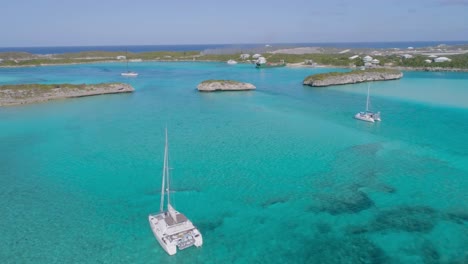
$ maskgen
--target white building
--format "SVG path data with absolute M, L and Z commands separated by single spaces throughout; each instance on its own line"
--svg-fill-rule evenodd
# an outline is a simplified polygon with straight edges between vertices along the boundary
M 120 55 L 121 56 L 117 56 L 116 59 L 119 60 L 125 60 L 126 58 L 126 56 Z
M 262 56 L 260 55 L 262 54 L 254 54 L 252 57 L 252 58 L 257 59 Z
M 353 60 L 360 57 L 358 56 L 360 55 L 355 55 L 350 57 L 349 56 L 349 60 Z
M 378 64 L 381 62 L 379 60 L 375 59 L 374 59 L 370 62 L 373 64 Z
M 432 61 L 428 59 L 426 59 L 425 62 L 427 63 L 431 63 Z
M 449 62 L 452 60 L 446 57 L 437 57 L 439 58 L 435 58 L 434 61 L 435 62 Z
M 265 58 L 260 56 L 257 60 L 256 63 L 261 64 L 265 64 L 267 61 Z
M 370 56 L 365 56 L 363 59 L 364 62 L 370 62 L 374 59 Z
M 407 54 L 403 54 L 405 55 L 402 55 L 403 58 L 408 59 L 413 58 L 413 55 Z
M 406 49 L 411 50 L 415 49 L 413 48 L 415 47 L 409 47 Z
M 428 57 L 433 59 L 438 57 L 435 55 L 432 55 L 428 56 Z
M 244 60 L 250 58 L 250 54 L 241 54 L 240 57 L 240 59 Z

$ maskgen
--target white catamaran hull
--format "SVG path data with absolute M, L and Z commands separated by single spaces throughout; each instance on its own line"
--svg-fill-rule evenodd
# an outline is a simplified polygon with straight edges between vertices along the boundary
M 170 255 L 175 255 L 177 252 L 177 248 L 176 244 L 169 244 L 163 241 L 162 238 L 162 234 L 160 231 L 160 230 L 157 225 L 157 221 L 154 217 L 153 215 L 149 215 L 149 222 L 153 233 L 159 243 L 164 250 Z
M 121 73 L 121 76 L 128 77 L 137 77 L 138 75 L 138 73 L 129 72 L 127 73 Z
M 152 230 L 154 235 L 161 246 L 169 255 L 173 255 L 177 253 L 177 249 L 182 250 L 191 246 L 194 245 L 198 247 L 202 246 L 203 242 L 202 235 L 198 230 L 188 219 L 183 222 L 174 224 L 172 226 L 168 226 L 166 220 L 168 216 L 166 212 L 157 214 L 149 215 L 148 219 Z
M 360 112 L 362 113 L 357 113 L 355 116 L 356 119 L 360 120 L 374 123 L 375 121 L 369 114 L 365 113 L 364 113 Z

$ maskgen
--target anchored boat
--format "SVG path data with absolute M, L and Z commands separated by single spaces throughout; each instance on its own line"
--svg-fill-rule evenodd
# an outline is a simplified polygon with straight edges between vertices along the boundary
M 122 72 L 121 75 L 121 76 L 128 77 L 137 77 L 138 75 L 138 73 L 137 72 L 129 71 L 128 66 L 128 53 L 126 49 L 126 57 L 125 55 L 126 63 L 126 70 L 127 70 L 126 72 Z
M 381 121 L 380 114 L 380 112 L 373 112 L 369 111 L 370 98 L 369 95 L 370 85 L 368 84 L 367 96 L 366 105 L 366 111 L 364 112 L 360 112 L 355 115 L 355 118 L 359 120 L 375 123 L 373 122 L 377 121 Z
M 200 247 L 203 243 L 202 235 L 199 231 L 187 217 L 174 209 L 170 202 L 170 190 L 169 171 L 168 148 L 168 143 L 167 128 L 166 131 L 166 138 L 163 171 L 161 193 L 160 212 L 148 215 L 149 223 L 154 235 L 161 246 L 169 255 L 173 255 L 177 253 L 177 249 L 182 250 L 192 246 Z M 167 206 L 165 211 L 164 209 L 164 199 L 167 195 Z M 167 189 L 164 188 L 167 183 Z

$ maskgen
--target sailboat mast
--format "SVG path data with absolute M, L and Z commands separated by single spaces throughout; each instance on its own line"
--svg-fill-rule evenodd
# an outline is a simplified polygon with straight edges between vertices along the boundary
M 170 204 L 170 180 L 169 169 L 170 171 L 169 164 L 169 158 L 168 143 L 167 126 L 166 129 L 166 160 L 165 158 L 166 165 L 165 163 L 166 172 L 167 192 L 167 200 L 169 206 Z
M 161 194 L 160 211 L 162 212 L 164 208 L 164 204 L 165 188 L 166 171 L 166 167 L 167 161 L 166 163 L 167 157 L 167 129 L 166 131 L 166 142 L 164 154 L 164 161 L 163 166 L 162 181 Z
M 370 84 L 368 83 L 367 95 L 366 106 L 366 112 L 369 111 L 369 94 Z
M 126 69 L 128 73 L 128 51 L 126 48 Z

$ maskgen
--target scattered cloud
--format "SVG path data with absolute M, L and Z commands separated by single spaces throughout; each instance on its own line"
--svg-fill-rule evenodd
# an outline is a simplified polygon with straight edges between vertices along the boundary
M 464 6 L 468 6 L 468 0 L 438 0 L 439 4 L 445 6 L 458 6 L 460 5 Z

